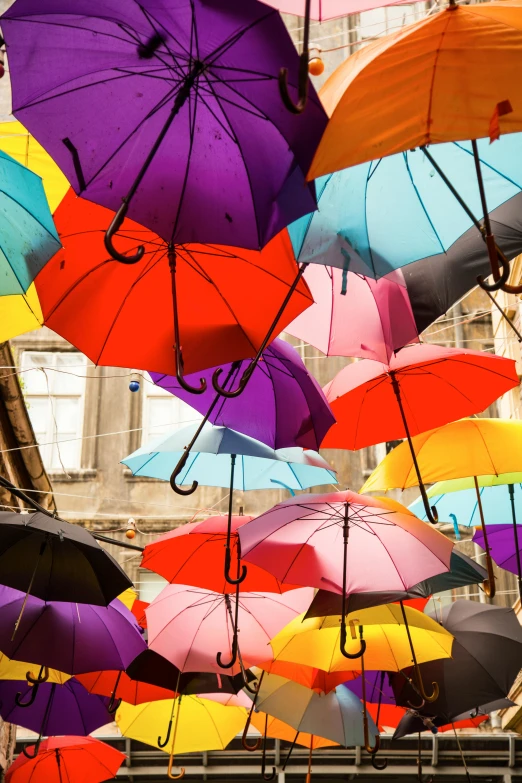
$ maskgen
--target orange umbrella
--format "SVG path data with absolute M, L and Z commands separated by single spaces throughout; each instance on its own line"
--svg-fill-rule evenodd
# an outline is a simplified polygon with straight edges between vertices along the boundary
M 327 672 L 314 667 L 292 662 L 279 660 L 274 660 L 258 664 L 258 668 L 268 673 L 277 675 L 293 681 L 319 693 L 328 693 L 339 685 L 349 680 L 355 679 L 360 675 L 360 671 L 343 671 Z
M 261 251 L 198 244 L 176 245 L 170 249 L 158 236 L 131 220 L 124 221 L 118 240 L 120 252 L 134 252 L 139 245 L 146 247 L 143 259 L 139 264 L 123 264 L 113 260 L 105 248 L 103 235 L 114 214 L 105 208 L 75 197 L 71 190 L 55 212 L 55 221 L 63 246 L 38 276 L 37 288 L 46 325 L 69 341 L 98 365 L 139 368 L 182 376 L 183 371 L 190 373 L 255 355 L 295 285 L 295 290 L 277 323 L 272 338 L 311 303 L 312 299 L 305 281 L 297 280 L 298 269 L 287 232 L 280 233 Z
M 79 675 L 75 678 L 91 693 L 110 697 L 109 712 L 114 713 L 122 701 L 135 705 L 154 701 L 175 698 L 172 690 L 132 679 L 123 671 L 110 671 L 106 670 Z
M 519 74 L 522 64 L 522 3 L 512 1 L 461 5 L 452 0 L 445 9 L 365 46 L 345 61 L 332 75 L 321 92 L 321 98 L 331 118 L 317 150 L 308 175 L 310 179 L 351 166 L 420 147 L 460 204 L 483 234 L 487 243 L 492 272 L 497 281 L 494 287 L 519 293 L 519 287 L 505 287 L 510 265 L 495 243 L 491 230 L 476 140 L 489 137 L 493 142 L 501 133 L 522 131 L 522 84 Z M 471 140 L 484 219 L 483 227 L 426 149 L 426 145 Z M 499 262 L 504 270 L 500 278 Z

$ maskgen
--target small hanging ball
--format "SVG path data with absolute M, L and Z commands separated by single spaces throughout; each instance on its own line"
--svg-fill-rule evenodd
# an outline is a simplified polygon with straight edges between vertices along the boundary
M 135 530 L 131 529 L 128 529 L 125 534 L 127 539 L 131 540 L 135 538 L 136 534 Z
M 324 64 L 323 60 L 319 57 L 314 57 L 310 59 L 308 67 L 309 73 L 313 76 L 320 76 L 324 71 Z
M 140 384 L 139 381 L 135 380 L 131 380 L 129 384 L 129 390 L 132 392 L 138 392 L 140 388 Z
M 133 517 L 130 517 L 127 523 L 127 528 L 125 534 L 127 539 L 131 540 L 135 538 L 136 534 L 136 523 Z

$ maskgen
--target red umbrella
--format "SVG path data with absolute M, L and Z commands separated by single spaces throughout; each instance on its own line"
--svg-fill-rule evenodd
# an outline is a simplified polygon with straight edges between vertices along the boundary
M 255 355 L 296 278 L 297 267 L 287 231 L 278 235 L 261 251 L 197 244 L 176 245 L 171 251 L 157 235 L 131 220 L 125 220 L 117 238 L 120 252 L 134 252 L 139 245 L 146 248 L 141 263 L 133 265 L 119 263 L 111 258 L 104 245 L 105 229 L 115 215 L 111 211 L 74 196 L 71 190 L 53 215 L 63 247 L 43 269 L 36 283 L 45 323 L 84 353 L 96 364 L 105 366 L 134 367 L 171 374 L 190 373 Z M 272 338 L 313 301 L 304 281 L 300 281 L 273 333 Z
M 394 355 L 388 365 L 367 359 L 346 366 L 324 389 L 328 401 L 337 420 L 322 442 L 322 448 L 360 449 L 375 444 L 404 438 L 408 440 L 428 519 L 434 522 L 411 441 L 412 436 L 484 410 L 489 405 L 500 396 L 519 384 L 514 361 L 486 353 L 457 348 L 448 348 L 430 344 L 408 345 Z
M 50 737 L 42 742 L 37 757 L 29 759 L 21 753 L 6 773 L 6 783 L 75 783 L 98 783 L 114 778 L 119 768 L 126 758 L 125 754 L 92 737 L 64 736 L 60 737 Z
M 236 586 L 227 582 L 224 576 L 224 565 L 228 516 L 215 516 L 203 521 L 185 524 L 161 536 L 155 541 L 145 547 L 141 566 L 157 573 L 172 583 L 191 585 L 222 593 L 235 592 Z M 246 577 L 239 587 L 242 592 L 255 592 L 282 593 L 294 588 L 294 585 L 281 584 L 272 574 L 258 566 L 253 565 L 248 568 Z M 242 561 L 238 564 L 237 559 L 239 538 L 236 530 L 254 518 L 249 516 L 232 516 L 232 527 L 231 563 L 228 570 L 232 573 L 241 572 Z
M 114 713 L 122 701 L 135 705 L 143 703 L 166 699 L 172 699 L 175 695 L 174 691 L 144 682 L 131 679 L 125 671 L 111 671 L 107 670 L 83 674 L 76 677 L 89 692 L 100 695 L 110 697 L 111 701 L 108 706 L 109 712 Z

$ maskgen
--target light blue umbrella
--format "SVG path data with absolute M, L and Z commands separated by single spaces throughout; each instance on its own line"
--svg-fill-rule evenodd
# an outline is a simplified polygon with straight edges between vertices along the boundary
M 320 263 L 376 278 L 416 261 L 446 253 L 473 225 L 470 217 L 450 192 L 447 186 L 422 151 L 417 149 L 353 167 L 316 180 L 319 210 L 291 224 L 288 229 L 297 258 L 302 262 Z M 489 213 L 522 192 L 522 133 L 507 134 L 493 145 L 485 138 L 478 142 Z M 471 142 L 432 145 L 428 151 L 475 215 L 483 216 Z
M 228 515 L 227 543 L 225 553 L 225 577 L 230 584 L 238 584 L 245 579 L 246 569 L 243 565 L 242 575 L 236 579 L 230 576 L 231 553 L 230 547 L 233 489 L 244 490 L 274 489 L 283 486 L 291 491 L 320 485 L 337 483 L 336 475 L 317 452 L 296 447 L 275 450 L 257 440 L 228 428 L 205 423 L 197 440 L 197 451 L 186 451 L 200 425 L 195 423 L 161 436 L 132 453 L 122 461 L 137 476 L 145 476 L 169 481 L 179 494 L 191 494 L 198 485 L 230 488 Z M 190 490 L 180 490 L 177 481 L 182 485 L 193 484 Z
M 41 178 L 0 150 L 0 296 L 24 294 L 38 273 L 51 257 L 60 249 L 61 245 L 48 205 Z
M 466 526 L 481 526 L 481 521 L 477 497 L 475 489 L 464 489 L 457 491 L 450 491 L 447 485 L 451 485 L 451 481 L 434 484 L 428 492 L 428 496 L 437 509 L 439 520 L 453 521 L 455 525 Z M 480 486 L 479 490 L 484 516 L 487 523 L 492 525 L 499 524 L 509 524 L 512 520 L 511 493 L 509 487 L 513 486 L 513 492 L 516 517 L 522 523 L 522 484 L 516 483 L 493 486 Z M 426 520 L 426 516 L 421 498 L 420 497 L 408 507 L 412 512 L 421 519 Z

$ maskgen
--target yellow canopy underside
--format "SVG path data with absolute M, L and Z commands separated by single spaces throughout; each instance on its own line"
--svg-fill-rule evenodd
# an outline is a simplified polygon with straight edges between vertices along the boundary
M 421 475 L 425 483 L 430 484 L 437 482 L 476 476 L 498 476 L 502 474 L 518 472 L 522 469 L 522 421 L 516 420 L 486 419 L 471 418 L 460 420 L 416 436 L 412 440 Z M 386 491 L 393 488 L 403 489 L 416 486 L 418 482 L 408 443 L 404 442 L 387 455 L 370 476 L 360 491 L 365 492 Z
M 313 666 L 328 672 L 361 670 L 360 658 L 348 659 L 340 653 L 340 616 L 335 616 L 303 620 L 304 614 L 289 623 L 271 642 L 275 661 L 286 661 Z M 349 631 L 346 647 L 352 655 L 360 649 L 358 626 L 362 624 L 366 648 L 364 662 L 366 670 L 380 670 L 397 671 L 412 665 L 412 658 L 406 630 L 399 605 L 390 604 L 354 612 L 347 616 L 347 624 L 354 629 L 356 636 L 354 640 Z M 406 614 L 418 663 L 451 656 L 453 636 L 428 616 L 407 606 Z
M 34 664 L 12 660 L 0 652 L 0 680 L 13 680 L 22 681 L 26 679 L 27 671 L 35 679 L 38 675 L 41 668 L 39 664 Z M 70 675 L 58 671 L 53 669 L 49 669 L 49 675 L 48 682 L 54 683 L 63 684 L 70 679 Z
M 43 316 L 34 283 L 29 288 L 25 294 L 19 295 L 0 296 L 0 342 L 4 342 L 17 336 L 40 328 L 43 323 Z

